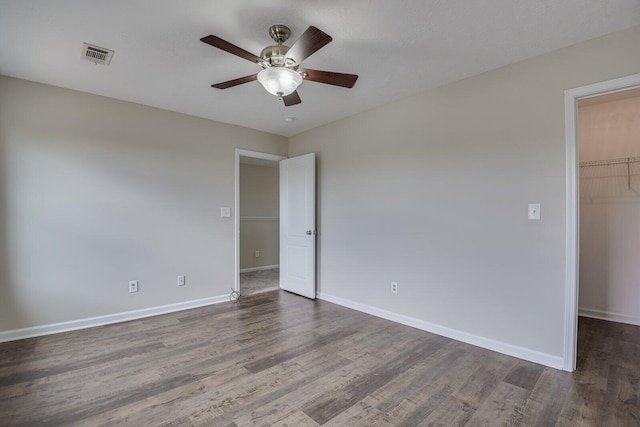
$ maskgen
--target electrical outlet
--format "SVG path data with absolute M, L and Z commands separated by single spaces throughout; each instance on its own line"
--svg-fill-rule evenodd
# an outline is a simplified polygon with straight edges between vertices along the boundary
M 132 293 L 138 292 L 138 281 L 129 281 L 129 292 Z
M 398 293 L 398 283 L 396 282 L 391 282 L 391 292 L 394 293 Z
M 186 277 L 183 275 L 177 277 L 177 285 L 180 286 L 185 286 L 186 282 Z
M 255 257 L 258 258 L 260 257 L 260 251 L 255 251 Z

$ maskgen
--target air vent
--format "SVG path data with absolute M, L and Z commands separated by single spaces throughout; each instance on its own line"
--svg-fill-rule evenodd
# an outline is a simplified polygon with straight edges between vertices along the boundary
M 111 50 L 86 43 L 83 43 L 83 46 L 81 58 L 98 64 L 109 65 L 113 56 L 114 52 L 115 51 Z

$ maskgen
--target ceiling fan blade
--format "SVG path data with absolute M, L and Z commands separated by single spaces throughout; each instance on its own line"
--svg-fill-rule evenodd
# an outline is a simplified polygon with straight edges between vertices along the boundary
M 257 74 L 253 74 L 248 76 L 242 77 L 228 81 L 212 85 L 212 87 L 219 89 L 225 89 L 256 80 L 257 80 Z
M 220 49 L 255 63 L 257 63 L 263 59 L 224 40 L 214 35 L 210 35 L 199 39 L 203 42 Z
M 286 96 L 282 97 L 285 106 L 290 106 L 294 105 L 302 103 L 301 102 L 301 100 L 296 90 L 290 94 Z
M 332 41 L 332 37 L 315 27 L 310 26 L 290 48 L 286 55 L 287 57 L 293 59 L 298 64 L 302 63 L 307 58 L 315 52 L 327 44 Z
M 352 88 L 358 78 L 358 75 L 333 72 L 309 69 L 300 69 L 297 71 L 303 75 L 306 73 L 305 81 L 306 80 L 348 88 Z

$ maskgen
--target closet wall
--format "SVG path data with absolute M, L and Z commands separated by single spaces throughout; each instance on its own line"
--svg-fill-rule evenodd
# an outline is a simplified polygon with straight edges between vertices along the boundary
M 580 194 L 580 277 L 579 306 L 581 315 L 590 316 L 640 325 L 640 89 L 623 93 L 582 101 L 579 105 Z
M 279 266 L 279 170 L 276 163 L 270 166 L 257 165 L 240 163 L 239 177 L 240 181 L 240 271 L 244 271 Z M 259 251 L 259 256 L 256 256 L 256 251 Z

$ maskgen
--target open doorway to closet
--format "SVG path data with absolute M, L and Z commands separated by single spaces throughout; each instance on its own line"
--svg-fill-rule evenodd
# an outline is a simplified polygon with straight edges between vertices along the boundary
M 247 295 L 279 289 L 279 229 L 280 225 L 279 202 L 279 161 L 285 157 L 237 149 L 236 170 L 236 231 L 237 265 L 236 290 L 242 295 Z
M 640 88 L 581 100 L 578 103 L 578 139 L 580 167 L 580 276 L 579 315 L 640 325 L 640 115 Z
M 640 346 L 640 119 L 640 87 L 584 99 L 578 101 L 579 204 L 580 211 L 579 248 L 579 297 L 578 301 L 579 323 L 577 364 L 579 369 L 587 369 L 580 360 L 594 360 L 588 356 L 600 352 L 612 353 L 613 364 L 623 373 L 630 367 L 625 361 L 637 359 L 637 350 Z
M 590 285 L 585 282 L 587 274 L 593 274 L 585 271 L 587 261 L 581 258 L 581 240 L 589 240 L 589 236 L 581 236 L 581 229 L 586 229 L 589 219 L 585 218 L 587 224 L 581 225 L 580 172 L 594 162 L 601 162 L 605 164 L 610 161 L 627 157 L 625 162 L 629 163 L 626 176 L 627 186 L 625 192 L 629 192 L 629 184 L 634 185 L 631 175 L 631 153 L 618 154 L 604 153 L 605 145 L 598 144 L 591 154 L 599 158 L 589 158 L 589 148 L 584 147 L 582 157 L 579 148 L 579 121 L 586 125 L 586 117 L 579 117 L 579 104 L 589 107 L 588 99 L 593 99 L 593 105 L 597 105 L 600 101 L 612 101 L 632 98 L 636 90 L 640 90 L 640 74 L 628 76 L 576 88 L 565 90 L 566 196 L 566 264 L 563 369 L 569 371 L 580 369 L 579 360 L 588 360 L 588 358 L 580 357 L 578 353 L 585 349 L 593 349 L 589 338 L 599 337 L 607 349 L 612 350 L 612 344 L 605 342 L 604 328 L 579 328 L 579 313 L 583 315 L 580 319 L 582 325 L 585 319 L 590 322 L 595 310 L 604 312 L 608 309 L 597 309 L 604 306 L 587 307 L 588 291 L 582 288 Z M 640 326 L 627 323 L 615 323 L 623 327 L 611 334 L 620 337 L 629 336 L 628 328 L 633 329 L 631 335 L 640 336 Z M 591 186 L 604 192 L 605 187 L 612 184 L 597 184 L 594 179 L 593 183 L 583 183 L 586 192 Z M 600 293 L 600 305 L 603 301 L 607 304 L 618 298 L 603 297 Z M 620 177 L 608 179 L 619 185 Z M 610 155 L 617 157 L 608 159 L 602 157 Z M 609 98 L 594 99 L 602 96 L 613 96 Z M 593 201 L 593 198 L 585 198 L 585 202 Z M 581 129 L 582 134 L 586 134 L 589 130 Z M 639 285 L 636 277 L 634 290 Z M 599 285 L 606 289 L 607 283 Z M 604 320 L 602 324 L 614 323 Z M 597 331 L 592 333 L 585 334 L 585 331 Z M 584 168 L 580 167 L 582 161 Z

